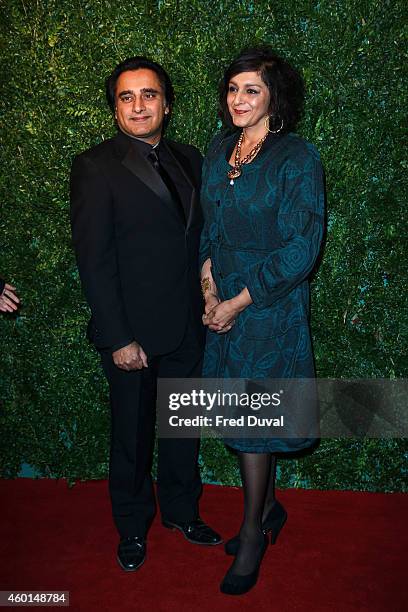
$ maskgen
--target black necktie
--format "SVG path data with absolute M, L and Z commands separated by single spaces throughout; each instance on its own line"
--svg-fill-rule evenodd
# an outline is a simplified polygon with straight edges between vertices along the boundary
M 185 224 L 186 222 L 184 210 L 179 195 L 175 186 L 169 175 L 164 168 L 160 163 L 156 150 L 152 149 L 149 153 L 147 157 L 150 162 L 156 170 L 162 179 L 169 191 L 172 197 L 172 199 L 183 222 Z

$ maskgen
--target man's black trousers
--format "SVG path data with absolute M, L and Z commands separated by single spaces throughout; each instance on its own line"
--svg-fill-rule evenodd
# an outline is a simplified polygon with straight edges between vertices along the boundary
M 151 472 L 155 430 L 157 378 L 187 378 L 200 376 L 202 363 L 202 344 L 189 323 L 184 337 L 178 348 L 170 353 L 149 358 L 149 367 L 129 373 L 114 366 L 111 351 L 101 351 L 102 365 L 110 386 L 111 414 L 111 444 L 109 486 L 114 520 L 121 537 L 134 536 L 145 536 L 155 513 L 156 507 Z M 198 439 L 158 439 L 157 493 L 162 519 L 183 523 L 198 518 L 198 501 L 201 491 L 201 481 L 197 463 Z

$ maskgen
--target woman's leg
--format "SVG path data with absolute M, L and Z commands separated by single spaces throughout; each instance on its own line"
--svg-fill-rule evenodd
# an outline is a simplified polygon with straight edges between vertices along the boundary
M 267 487 L 266 492 L 264 505 L 262 517 L 262 523 L 264 523 L 268 516 L 275 502 L 275 489 L 276 475 L 277 459 L 275 455 L 271 455 L 270 464 L 270 468 Z
M 244 494 L 244 517 L 239 536 L 240 542 L 236 558 L 230 570 L 233 574 L 244 575 L 252 573 L 256 568 L 262 553 L 265 537 L 262 531 L 262 519 L 266 494 L 270 475 L 271 453 L 254 453 L 238 452 L 239 462 Z

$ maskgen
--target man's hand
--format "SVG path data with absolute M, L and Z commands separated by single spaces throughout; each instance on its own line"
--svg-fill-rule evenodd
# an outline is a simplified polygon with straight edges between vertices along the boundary
M 133 341 L 128 345 L 113 352 L 112 356 L 114 363 L 117 367 L 126 371 L 140 370 L 144 367 L 148 367 L 147 357 L 142 347 L 135 341 Z
M 0 296 L 0 311 L 5 312 L 13 312 L 17 310 L 20 301 L 15 292 L 16 288 L 7 283 L 6 283 L 4 287 L 3 291 Z

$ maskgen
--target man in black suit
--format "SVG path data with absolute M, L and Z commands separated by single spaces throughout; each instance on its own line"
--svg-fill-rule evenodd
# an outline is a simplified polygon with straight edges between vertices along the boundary
M 146 551 L 146 534 L 155 512 L 154 492 L 150 473 L 154 442 L 156 385 L 158 377 L 186 378 L 200 376 L 203 345 L 202 306 L 198 273 L 198 250 L 202 219 L 198 198 L 202 158 L 197 148 L 164 139 L 163 133 L 171 114 L 174 92 L 168 75 L 160 65 L 143 57 L 134 57 L 119 64 L 107 80 L 107 96 L 118 127 L 118 135 L 76 156 L 71 173 L 71 218 L 73 241 L 82 285 L 92 313 L 87 333 L 100 352 L 103 366 L 110 388 L 112 424 L 109 486 L 114 520 L 120 535 L 118 562 L 125 571 L 134 571 L 144 562 Z M 159 439 L 157 489 L 163 525 L 180 531 L 190 542 L 209 545 L 219 544 L 222 538 L 199 519 L 198 506 L 201 484 L 197 463 L 198 443 L 196 439 Z

